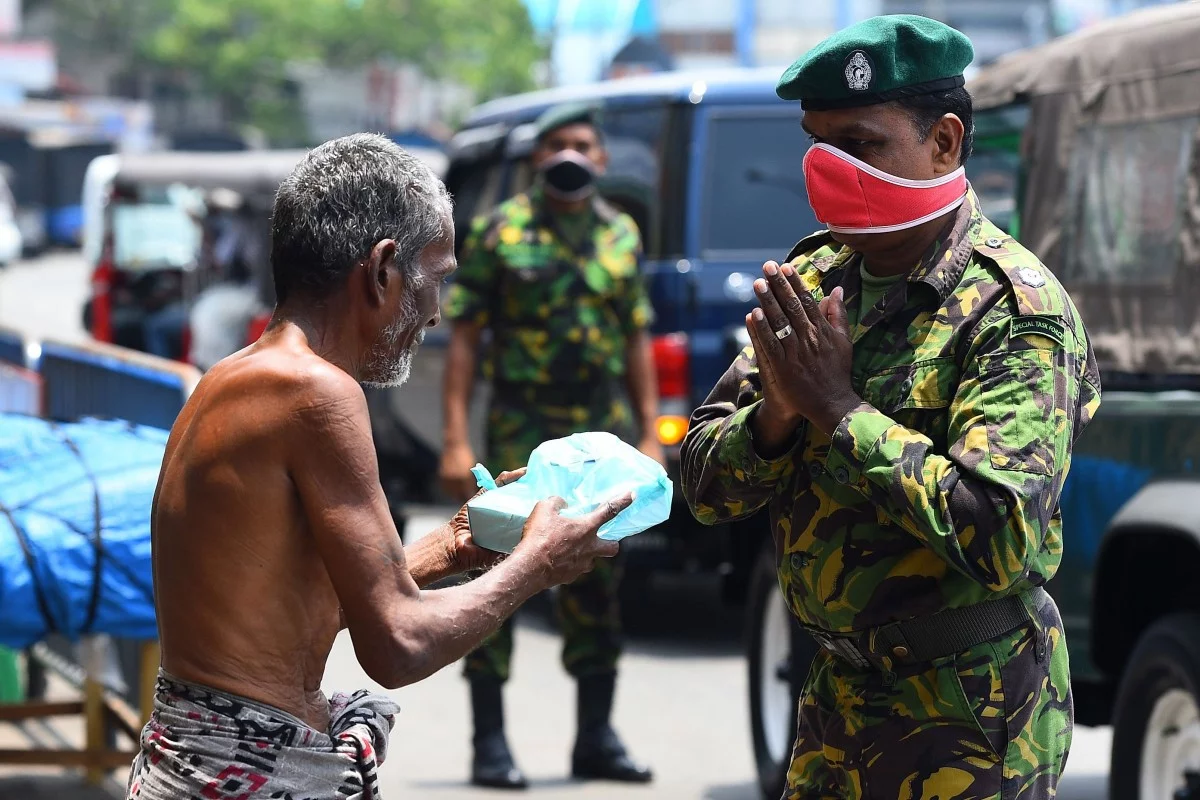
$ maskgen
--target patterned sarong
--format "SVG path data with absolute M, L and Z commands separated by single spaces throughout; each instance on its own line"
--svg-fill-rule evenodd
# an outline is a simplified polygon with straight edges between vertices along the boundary
M 330 725 L 328 733 L 315 730 L 296 717 L 260 703 L 176 679 L 159 670 L 153 715 L 141 734 L 141 750 L 132 767 L 127 790 L 127 800 L 262 800 L 281 797 L 290 800 L 379 800 L 377 767 L 384 762 L 388 737 L 399 709 L 391 699 L 362 690 L 351 695 L 337 694 L 330 699 Z

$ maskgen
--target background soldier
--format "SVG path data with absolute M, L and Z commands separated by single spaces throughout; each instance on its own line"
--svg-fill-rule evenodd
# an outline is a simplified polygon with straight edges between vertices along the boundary
M 1059 498 L 1074 442 L 1099 405 L 1098 375 L 1083 326 L 1066 292 L 1038 259 L 983 218 L 961 167 L 971 150 L 972 113 L 962 74 L 974 55 L 966 37 L 936 21 L 913 16 L 886 16 L 855 25 L 824 41 L 786 70 L 776 89 L 782 99 L 803 101 L 804 128 L 815 142 L 804 162 L 805 181 L 816 217 L 830 228 L 798 243 L 782 268 L 770 261 L 754 287 L 761 306 L 745 318 L 752 340 L 695 415 L 683 447 L 683 489 L 696 516 L 708 524 L 743 517 L 769 506 L 782 590 L 793 613 L 823 646 L 808 675 L 788 781 L 787 798 L 1052 798 L 1071 742 L 1072 710 L 1066 649 L 1057 608 L 1041 587 L 1058 569 L 1062 550 Z
M 593 108 L 573 104 L 550 109 L 537 121 L 537 145 L 531 161 L 540 176 L 534 188 L 501 204 L 490 216 L 476 220 L 464 246 L 457 278 L 449 293 L 446 312 L 454 324 L 446 365 L 444 452 L 441 473 L 448 492 L 465 499 L 476 492 L 470 469 L 477 461 L 468 442 L 468 406 L 482 329 L 492 331 L 492 357 L 484 366 L 493 386 L 486 436 L 488 466 L 495 474 L 504 464 L 525 465 L 532 450 L 543 441 L 589 430 L 609 431 L 627 439 L 640 425 L 642 451 L 660 461 L 663 454 L 652 429 L 658 402 L 648 332 L 652 311 L 639 270 L 640 236 L 634 221 L 596 196 L 593 179 L 605 169 L 607 158 Z M 578 734 L 572 758 L 573 776 L 647 783 L 651 771 L 632 762 L 610 724 L 621 633 L 617 597 L 619 567 L 604 561 L 591 573 L 559 590 L 557 612 L 564 637 L 563 664 L 578 681 Z M 504 735 L 501 688 L 508 677 L 513 642 L 511 622 L 466 659 L 475 725 L 472 783 L 519 789 L 527 782 L 514 763 Z

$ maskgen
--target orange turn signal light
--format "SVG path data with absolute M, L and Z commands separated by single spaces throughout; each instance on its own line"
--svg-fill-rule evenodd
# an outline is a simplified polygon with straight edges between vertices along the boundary
M 671 446 L 679 444 L 684 438 L 688 429 L 688 420 L 685 416 L 659 416 L 656 421 L 656 428 L 658 439 L 663 446 Z

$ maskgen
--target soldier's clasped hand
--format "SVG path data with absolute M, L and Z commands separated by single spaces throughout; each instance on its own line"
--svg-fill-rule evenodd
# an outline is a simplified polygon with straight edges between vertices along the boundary
M 763 265 L 764 278 L 754 281 L 755 292 L 761 306 L 746 317 L 746 325 L 752 340 L 762 381 L 764 400 L 761 415 L 792 430 L 804 418 L 827 434 L 831 434 L 844 416 L 861 402 L 851 384 L 852 347 L 848 320 L 840 287 L 819 304 L 804 288 L 791 265 L 780 266 L 772 261 Z

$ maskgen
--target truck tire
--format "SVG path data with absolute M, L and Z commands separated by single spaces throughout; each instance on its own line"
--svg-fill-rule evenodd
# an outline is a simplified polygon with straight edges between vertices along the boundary
M 777 582 L 775 556 L 769 540 L 756 561 L 750 580 L 747 608 L 749 686 L 751 729 L 759 787 L 765 800 L 778 800 L 784 789 L 794 737 L 799 694 L 816 649 L 816 643 L 801 631 L 787 607 Z
M 1140 639 L 1129 661 L 1119 687 L 1114 715 L 1114 735 L 1111 760 L 1109 800 L 1172 800 L 1176 798 L 1200 799 L 1200 623 L 1200 613 L 1186 612 L 1165 617 L 1153 625 Z

